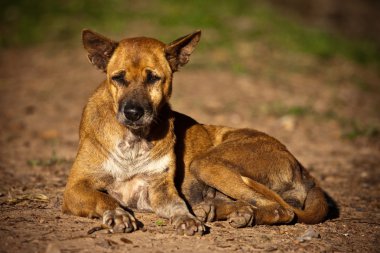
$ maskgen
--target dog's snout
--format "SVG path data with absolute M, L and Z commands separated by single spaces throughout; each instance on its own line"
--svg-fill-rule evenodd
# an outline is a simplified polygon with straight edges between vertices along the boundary
M 126 118 L 127 119 L 133 122 L 134 122 L 140 119 L 144 114 L 144 109 L 142 107 L 138 106 L 126 106 L 124 109 L 124 114 Z

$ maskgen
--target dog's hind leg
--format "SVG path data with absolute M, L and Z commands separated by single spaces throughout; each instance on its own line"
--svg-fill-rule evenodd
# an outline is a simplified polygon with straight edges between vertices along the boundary
M 214 188 L 224 194 L 236 200 L 243 201 L 257 208 L 255 211 L 254 224 L 266 224 L 287 223 L 292 221 L 294 214 L 292 211 L 284 207 L 276 201 L 268 198 L 261 193 L 248 186 L 243 180 L 237 169 L 233 167 L 233 164 L 229 163 L 222 159 L 213 159 L 214 157 L 209 153 L 195 160 L 191 163 L 190 170 L 197 178 L 197 179 Z M 224 210 L 229 210 L 230 203 L 221 208 Z

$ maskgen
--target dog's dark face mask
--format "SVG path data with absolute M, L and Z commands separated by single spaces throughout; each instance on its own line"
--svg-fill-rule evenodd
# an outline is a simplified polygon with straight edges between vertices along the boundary
M 152 102 L 149 95 L 145 89 L 137 88 L 126 94 L 126 96 L 119 100 L 118 105 L 117 115 L 117 119 L 120 123 L 129 128 L 136 129 L 143 128 L 149 126 L 153 122 L 157 112 L 154 110 Z

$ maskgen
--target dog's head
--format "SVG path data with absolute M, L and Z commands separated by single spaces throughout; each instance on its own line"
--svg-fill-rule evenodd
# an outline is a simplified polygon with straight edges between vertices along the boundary
M 118 42 L 109 39 L 101 35 L 89 30 L 84 30 L 82 36 L 84 47 L 88 52 L 88 56 L 91 63 L 105 72 L 107 76 L 106 80 L 108 89 L 113 99 L 114 111 L 119 122 L 129 128 L 136 129 L 142 128 L 150 125 L 160 110 L 168 101 L 171 95 L 172 87 L 172 74 L 189 61 L 189 57 L 200 40 L 201 32 L 197 31 L 193 33 L 180 38 L 168 44 L 165 44 L 155 39 L 142 37 L 124 39 Z

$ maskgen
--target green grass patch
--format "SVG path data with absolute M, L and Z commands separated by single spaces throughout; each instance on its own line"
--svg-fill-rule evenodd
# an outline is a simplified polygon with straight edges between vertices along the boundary
M 157 219 L 155 223 L 157 227 L 158 225 L 159 227 L 162 226 L 166 226 L 166 224 L 164 220 L 160 219 L 158 219 L 158 221 Z
M 81 0 L 52 1 L 46 0 L 35 1 L 21 0 L 3 0 L 0 4 L 0 26 L 1 30 L 0 47 L 26 46 L 47 41 L 79 41 L 81 28 L 92 28 L 104 34 L 127 34 L 131 26 L 141 26 L 141 35 L 156 36 L 164 41 L 168 41 L 197 29 L 205 30 L 204 38 L 199 50 L 204 51 L 222 47 L 228 49 L 230 59 L 237 60 L 237 41 L 260 42 L 272 48 L 308 53 L 322 59 L 327 59 L 337 56 L 341 56 L 361 64 L 375 64 L 380 65 L 380 50 L 376 44 L 368 41 L 355 41 L 342 38 L 317 29 L 302 25 L 283 16 L 269 6 L 257 1 L 241 0 L 230 1 L 202 0 L 186 1 L 164 0 L 141 1 L 123 0 Z M 229 66 L 236 71 L 242 71 L 240 66 Z M 150 30 L 149 34 L 144 30 Z
M 352 120 L 349 121 L 341 123 L 344 129 L 343 132 L 342 137 L 350 140 L 354 140 L 358 138 L 358 137 L 362 137 L 373 138 L 380 137 L 380 129 L 378 126 L 361 124 L 356 121 Z
M 278 117 L 289 115 L 300 117 L 311 115 L 315 115 L 314 109 L 309 106 L 295 105 L 291 106 L 283 105 L 285 104 L 278 102 L 274 102 L 276 103 L 271 103 L 266 105 L 261 108 L 261 111 L 265 113 L 265 114 L 272 115 Z

